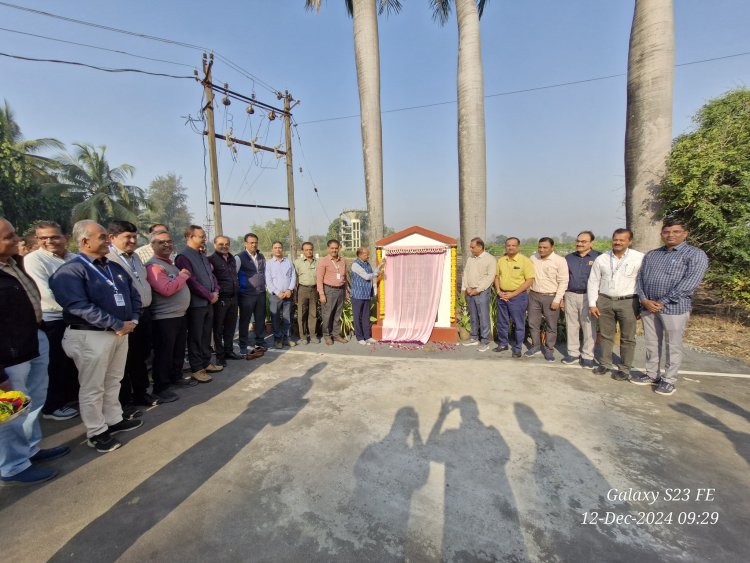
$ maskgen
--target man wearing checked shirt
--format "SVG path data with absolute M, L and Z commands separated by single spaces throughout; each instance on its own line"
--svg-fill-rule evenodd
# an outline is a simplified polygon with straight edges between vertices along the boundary
M 636 291 L 640 300 L 646 347 L 646 374 L 631 377 L 631 382 L 640 385 L 657 384 L 656 393 L 669 396 L 676 391 L 675 386 L 683 354 L 682 338 L 689 319 L 692 303 L 692 294 L 701 282 L 708 266 L 708 258 L 704 251 L 685 243 L 688 233 L 683 222 L 668 220 L 662 226 L 661 237 L 666 245 L 646 253 L 637 280 Z M 665 351 L 665 369 L 660 377 L 660 363 L 662 347 Z

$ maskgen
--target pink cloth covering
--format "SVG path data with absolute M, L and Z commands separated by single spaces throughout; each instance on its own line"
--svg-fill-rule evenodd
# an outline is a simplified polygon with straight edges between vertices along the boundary
M 427 343 L 434 327 L 436 321 L 443 281 L 443 271 L 446 253 L 443 248 L 441 252 L 435 252 L 420 254 L 387 254 L 387 264 L 385 272 L 385 314 L 382 337 L 383 341 Z

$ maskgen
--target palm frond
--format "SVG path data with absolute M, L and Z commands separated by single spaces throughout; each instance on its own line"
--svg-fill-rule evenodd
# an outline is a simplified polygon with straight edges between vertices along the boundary
M 321 4 L 321 0 L 306 0 L 305 3 L 305 9 L 309 11 L 313 11 L 318 12 L 320 11 Z
M 402 7 L 400 0 L 380 0 L 378 13 L 382 15 L 385 11 L 388 16 L 392 14 L 398 14 Z
M 430 0 L 430 5 L 432 9 L 433 13 L 433 20 L 437 21 L 441 25 L 445 25 L 449 19 L 452 9 L 450 0 Z

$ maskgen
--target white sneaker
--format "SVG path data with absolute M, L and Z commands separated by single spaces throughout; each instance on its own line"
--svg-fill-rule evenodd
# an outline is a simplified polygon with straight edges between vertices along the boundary
M 479 341 L 475 339 L 470 339 L 470 340 L 460 343 L 464 346 L 474 346 L 479 344 Z
M 79 411 L 74 408 L 65 406 L 55 410 L 51 413 L 43 413 L 41 418 L 52 420 L 62 421 L 67 420 L 79 415 Z
M 358 340 L 358 343 L 361 345 L 365 345 L 365 346 L 367 345 L 367 341 L 365 340 Z
M 378 342 L 377 340 L 373 338 L 369 338 L 366 342 L 369 344 L 377 344 Z

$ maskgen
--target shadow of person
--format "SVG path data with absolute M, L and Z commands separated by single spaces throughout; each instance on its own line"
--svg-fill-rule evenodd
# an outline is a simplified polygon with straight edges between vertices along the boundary
M 429 460 L 424 457 L 424 448 L 419 429 L 419 418 L 417 412 L 410 406 L 398 409 L 389 432 L 381 441 L 368 445 L 359 457 L 354 467 L 355 489 L 348 507 L 355 519 L 350 523 L 361 538 L 363 546 L 358 552 L 363 560 L 370 551 L 377 561 L 404 561 L 407 557 L 407 542 L 409 518 L 411 511 L 412 495 L 426 484 L 429 473 Z
M 583 524 L 585 513 L 596 511 L 600 519 L 604 519 L 607 511 L 623 514 L 632 512 L 628 503 L 615 505 L 613 501 L 607 500 L 607 493 L 613 489 L 586 455 L 565 438 L 545 432 L 541 421 L 534 410 L 525 404 L 515 403 L 514 410 L 519 426 L 537 444 L 533 472 L 537 494 L 526 503 L 529 508 L 526 516 L 533 529 L 532 535 L 539 549 L 541 559 L 547 561 L 597 561 L 612 560 L 613 553 L 617 553 L 616 560 L 623 561 L 631 560 L 656 561 L 658 557 L 647 552 L 648 541 L 622 542 L 623 536 L 632 534 L 627 528 L 601 524 Z
M 739 455 L 744 459 L 746 463 L 750 464 L 750 433 L 747 433 L 734 430 L 715 417 L 694 406 L 683 403 L 678 403 L 670 406 L 675 411 L 691 417 L 705 425 L 711 428 L 722 432 L 732 444 Z
M 440 412 L 428 438 L 426 448 L 429 459 L 445 464 L 444 526 L 441 558 L 445 561 L 526 561 L 526 550 L 520 529 L 515 499 L 506 475 L 505 466 L 509 461 L 510 449 L 497 429 L 483 424 L 479 417 L 479 409 L 473 397 L 465 396 L 458 401 L 443 400 Z M 461 412 L 459 428 L 442 430 L 446 417 L 454 408 Z
M 697 394 L 708 402 L 727 411 L 743 418 L 748 422 L 750 422 L 750 412 L 739 405 L 722 397 L 709 393 L 701 392 Z
M 90 523 L 57 551 L 50 561 L 98 562 L 115 560 L 134 544 L 143 534 L 153 528 L 223 467 L 267 425 L 280 426 L 292 420 L 309 402 L 305 397 L 312 387 L 312 377 L 328 364 L 321 362 L 312 367 L 302 376 L 285 379 L 249 403 L 245 411 L 234 419 L 185 451 L 137 486 L 106 512 Z

